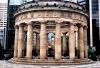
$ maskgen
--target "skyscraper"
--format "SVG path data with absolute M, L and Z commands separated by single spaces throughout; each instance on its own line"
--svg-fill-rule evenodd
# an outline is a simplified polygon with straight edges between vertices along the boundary
M 7 3 L 0 3 L 0 29 L 2 26 L 2 28 L 6 27 L 7 21 Z
M 7 21 L 7 3 L 0 3 L 0 43 L 3 47 L 5 50 L 6 46 L 5 48 L 6 44 L 5 46 L 6 41 L 5 43 L 6 37 L 5 39 L 6 35 L 6 31 Z

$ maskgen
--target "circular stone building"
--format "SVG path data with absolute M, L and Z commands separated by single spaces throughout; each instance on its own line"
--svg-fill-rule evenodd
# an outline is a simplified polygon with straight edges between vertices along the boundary
M 26 3 L 21 5 L 18 10 L 15 14 L 15 34 L 14 51 L 14 58 L 13 58 L 9 61 L 13 62 L 28 63 L 33 64 L 37 64 L 41 63 L 46 64 L 61 64 L 81 63 L 89 63 L 91 60 L 88 59 L 87 42 L 87 21 L 88 15 L 85 11 L 83 7 L 76 3 L 71 2 L 67 1 L 55 0 L 37 0 L 39 1 L 34 1 Z M 49 33 L 53 33 L 54 35 L 54 41 L 53 52 L 52 50 L 53 57 L 48 57 L 48 35 Z M 69 39 L 67 39 L 68 43 L 66 41 L 66 34 L 68 35 Z M 33 43 L 33 39 L 35 40 L 36 44 L 34 47 Z M 33 33 L 37 34 L 36 35 L 36 38 L 34 38 Z M 62 40 L 61 33 L 63 34 L 63 38 Z M 35 52 L 33 51 L 35 48 Z M 37 53 L 37 55 L 33 55 Z M 63 41 L 63 42 L 60 41 L 64 40 Z M 25 35 L 26 32 L 26 36 Z M 25 40 L 26 37 L 26 41 Z

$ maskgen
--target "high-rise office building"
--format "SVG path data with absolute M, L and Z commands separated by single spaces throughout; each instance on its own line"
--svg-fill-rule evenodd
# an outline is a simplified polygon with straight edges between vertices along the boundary
M 5 50 L 6 48 L 6 43 L 5 45 L 6 41 L 6 32 L 7 20 L 7 2 L 5 3 L 1 2 L 3 3 L 0 3 L 0 43 Z
M 7 3 L 0 3 L 0 29 L 2 26 L 2 28 L 6 27 L 7 21 Z
M 17 11 L 18 7 L 22 2 L 21 1 L 23 0 L 8 0 L 8 15 L 7 19 L 8 17 L 7 24 L 7 38 L 6 42 L 7 40 L 6 46 L 7 44 L 7 50 L 12 49 L 13 49 L 13 48 L 14 42 L 13 44 L 14 40 L 14 33 L 15 35 L 14 30 L 14 26 L 15 22 L 14 13 Z

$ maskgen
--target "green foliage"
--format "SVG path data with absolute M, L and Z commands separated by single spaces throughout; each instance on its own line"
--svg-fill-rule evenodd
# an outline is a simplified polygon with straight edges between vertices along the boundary
M 95 54 L 97 52 L 92 48 L 90 47 L 88 50 L 88 55 L 91 60 L 97 61 L 97 58 Z

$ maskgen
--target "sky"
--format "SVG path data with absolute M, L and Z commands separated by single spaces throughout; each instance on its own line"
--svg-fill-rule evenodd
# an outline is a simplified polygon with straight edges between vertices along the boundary
M 4 3 L 8 1 L 9 0 L 0 0 L 0 3 Z M 80 1 L 82 0 L 77 0 Z
M 7 3 L 7 0 L 0 0 L 0 3 Z

